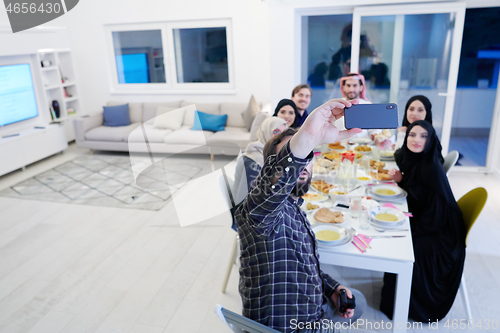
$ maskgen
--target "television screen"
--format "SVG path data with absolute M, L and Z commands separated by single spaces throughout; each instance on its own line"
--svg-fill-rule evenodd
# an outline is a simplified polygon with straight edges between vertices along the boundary
M 18 64 L 16 65 L 0 66 L 0 126 L 2 126 L 28 119 L 38 116 L 37 105 L 30 68 L 30 64 Z

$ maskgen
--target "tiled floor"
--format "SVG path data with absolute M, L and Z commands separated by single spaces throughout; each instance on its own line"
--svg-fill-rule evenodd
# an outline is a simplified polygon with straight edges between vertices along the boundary
M 242 310 L 237 289 L 238 277 L 237 270 L 233 268 L 226 294 L 220 292 L 235 233 L 231 230 L 228 213 L 199 224 L 181 228 L 171 202 L 159 211 L 136 210 L 16 199 L 0 197 L 0 332 L 59 333 L 98 332 L 102 333 L 121 332 L 153 333 L 170 332 L 230 332 L 213 312 L 214 305 L 219 303 L 236 312 Z M 493 176 L 453 174 L 449 177 L 457 199 L 475 186 L 483 186 L 488 189 L 490 196 L 485 209 L 470 234 L 465 271 L 474 318 L 481 321 L 499 319 L 500 277 L 500 180 Z M 348 285 L 363 291 L 370 305 L 364 317 L 367 321 L 378 322 L 388 319 L 377 310 L 382 282 L 380 273 L 329 266 L 323 268 Z M 16 172 L 0 179 L 0 190 L 50 169 L 86 152 L 71 146 L 64 154 L 55 156 L 29 167 L 23 172 Z M 446 319 L 462 319 L 464 313 L 459 295 Z M 412 329 L 408 332 L 452 332 L 441 323 L 439 329 Z M 468 332 L 495 331 L 476 328 Z

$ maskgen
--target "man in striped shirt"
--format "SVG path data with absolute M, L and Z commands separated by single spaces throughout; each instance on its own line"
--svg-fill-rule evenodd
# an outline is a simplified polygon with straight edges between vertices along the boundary
M 343 116 L 344 108 L 351 106 L 351 102 L 338 99 L 330 101 L 319 107 L 310 114 L 299 131 L 292 138 L 287 130 L 267 143 L 264 152 L 265 163 L 246 198 L 234 215 L 241 245 L 241 260 L 239 289 L 243 304 L 243 313 L 246 317 L 283 332 L 334 332 L 333 326 L 325 331 L 326 323 L 333 321 L 356 319 L 367 304 L 362 294 L 356 291 L 356 317 L 352 309 L 335 317 L 333 307 L 338 307 L 339 290 L 345 289 L 348 297 L 352 298 L 352 291 L 341 285 L 320 269 L 319 258 L 316 239 L 304 212 L 299 208 L 302 202 L 301 196 L 307 192 L 311 179 L 313 148 L 320 144 L 339 141 L 360 132 L 359 129 L 340 131 L 332 125 L 334 121 Z

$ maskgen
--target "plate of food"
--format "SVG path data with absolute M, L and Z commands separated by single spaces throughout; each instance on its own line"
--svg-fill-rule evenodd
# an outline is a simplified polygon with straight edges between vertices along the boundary
M 403 193 L 402 189 L 397 186 L 393 185 L 388 185 L 382 184 L 380 185 L 375 185 L 371 187 L 371 192 L 377 195 L 378 196 L 390 198 L 399 196 Z
M 353 137 L 355 138 L 351 138 L 349 141 L 354 143 L 363 144 L 365 145 L 372 142 L 372 140 L 368 138 L 364 137 Z
M 379 184 L 381 185 L 368 186 L 366 189 L 366 195 L 378 201 L 390 201 L 401 200 L 407 197 L 407 192 L 400 188 L 395 185 L 385 184 Z M 383 189 L 377 186 L 383 186 L 388 190 L 377 193 L 374 191 L 378 189 Z M 392 195 L 393 192 L 399 193 L 396 195 Z
M 339 142 L 334 142 L 336 143 L 332 143 L 328 144 L 328 147 L 333 150 L 338 151 L 342 151 L 346 149 L 346 147 Z
M 384 129 L 382 132 L 375 135 L 374 140 L 379 148 L 382 149 L 386 149 L 386 150 L 391 148 L 394 146 L 393 141 L 394 141 L 393 137 L 394 135 L 390 129 Z
M 386 163 L 382 161 L 376 161 L 372 159 L 370 159 L 370 168 L 375 169 L 381 170 L 385 167 Z
M 301 207 L 301 209 L 307 213 L 310 213 L 318 209 L 326 206 L 324 202 L 312 202 L 304 201 L 304 202 Z
M 328 195 L 319 193 L 311 193 L 309 192 L 302 196 L 302 199 L 303 197 L 304 201 L 313 202 L 322 202 L 328 200 Z
M 339 165 L 339 161 L 338 160 L 332 161 L 328 159 L 324 158 L 317 158 L 316 162 L 313 166 L 313 173 L 316 174 L 328 174 L 333 171 L 338 169 Z
M 338 151 L 332 150 L 327 152 L 322 153 L 323 157 L 327 159 L 332 161 L 336 160 L 340 160 L 340 153 Z
M 340 188 L 334 188 L 329 191 L 330 198 L 334 201 L 339 201 L 348 202 L 349 200 L 350 195 L 348 191 L 347 190 L 343 190 Z
M 319 245 L 324 246 L 336 246 L 343 245 L 348 243 L 352 240 L 352 236 L 351 232 L 347 229 L 343 227 L 334 225 L 323 225 L 319 226 L 315 226 L 312 231 L 314 232 Z
M 394 160 L 394 155 L 395 151 L 393 150 L 381 150 L 380 153 L 380 158 L 381 160 L 390 161 Z
M 390 171 L 386 169 L 378 169 L 378 171 L 377 173 L 373 172 L 370 172 L 370 176 L 373 180 L 382 181 L 392 181 L 392 178 L 391 178 L 388 173 Z
M 400 210 L 388 207 L 377 207 L 372 210 L 372 217 L 375 222 L 383 224 L 401 224 L 401 222 L 404 222 L 406 217 Z
M 359 154 L 364 154 L 368 155 L 372 153 L 372 148 L 366 145 L 359 145 L 354 148 L 354 151 Z
M 325 180 L 320 179 L 319 180 L 315 180 L 311 181 L 311 186 L 317 191 L 321 193 L 328 194 L 329 194 L 330 190 L 337 187 L 337 186 L 324 181 Z
M 364 176 L 358 176 L 357 178 L 358 184 L 363 185 L 367 185 L 371 183 L 372 179 L 370 177 Z
M 342 212 L 334 209 L 330 209 L 325 207 L 322 207 L 312 214 L 314 221 L 319 223 L 336 224 L 340 224 L 346 222 L 348 218 L 349 217 L 348 212 Z
M 375 230 L 380 231 L 395 231 L 406 228 L 405 227 L 405 223 L 406 223 L 404 220 L 400 222 L 390 223 L 385 223 L 379 222 L 373 219 L 370 222 L 370 224 Z

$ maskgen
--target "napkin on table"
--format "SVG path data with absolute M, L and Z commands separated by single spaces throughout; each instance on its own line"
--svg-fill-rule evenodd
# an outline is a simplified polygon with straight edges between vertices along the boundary
M 353 244 L 357 247 L 360 252 L 365 252 L 362 250 L 366 250 L 366 246 L 358 239 L 356 238 L 359 238 L 363 240 L 369 245 L 372 240 L 372 238 L 368 238 L 363 235 L 358 233 L 358 236 L 354 236 L 353 239 Z

